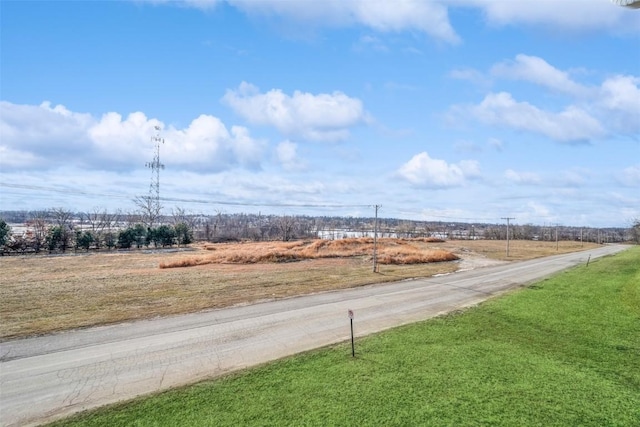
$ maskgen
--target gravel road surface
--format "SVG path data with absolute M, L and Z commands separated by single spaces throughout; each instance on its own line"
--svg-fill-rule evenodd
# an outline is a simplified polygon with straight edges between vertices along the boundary
M 0 343 L 0 426 L 36 425 L 80 411 L 189 383 L 349 339 L 348 309 L 355 313 L 354 326 L 356 337 L 424 319 L 474 304 L 510 289 L 525 285 L 591 259 L 623 251 L 626 246 L 608 245 L 598 249 L 482 268 L 429 278 L 377 285 L 193 314 L 99 327 Z

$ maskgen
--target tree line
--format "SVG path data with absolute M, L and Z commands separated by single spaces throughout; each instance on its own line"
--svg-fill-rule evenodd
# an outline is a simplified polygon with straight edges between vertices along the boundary
M 8 215 L 12 222 L 19 218 L 25 229 L 21 232 L 14 232 L 4 218 L 0 218 L 0 248 L 3 253 L 64 253 L 71 250 L 78 251 L 126 249 L 147 247 L 162 248 L 187 245 L 193 242 L 193 231 L 188 224 L 176 218 L 173 222 L 152 227 L 145 224 L 137 218 L 129 218 L 125 221 L 117 214 L 110 215 L 107 211 L 78 214 L 62 209 L 54 209 L 46 211 L 41 211 Z
M 196 241 L 210 242 L 288 240 L 316 238 L 372 237 L 375 229 L 379 237 L 411 238 L 432 236 L 449 239 L 506 239 L 506 224 L 493 224 L 403 220 L 392 218 L 271 215 L 237 213 L 229 214 L 219 210 L 213 215 L 191 213 L 179 208 L 173 209 L 170 215 L 146 215 L 144 210 L 132 213 L 99 209 L 88 212 L 73 212 L 59 207 L 42 211 L 10 211 L 0 212 L 0 247 L 3 253 L 28 253 L 127 249 L 181 246 Z M 640 220 L 636 219 L 629 228 L 609 228 L 605 229 L 511 224 L 509 228 L 509 238 L 514 239 L 553 241 L 557 239 L 602 243 L 632 241 L 640 244 Z M 20 224 L 20 230 L 12 230 L 7 223 Z

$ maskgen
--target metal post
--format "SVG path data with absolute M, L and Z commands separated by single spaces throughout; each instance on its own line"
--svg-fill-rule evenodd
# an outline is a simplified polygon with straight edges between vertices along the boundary
M 354 335 L 353 328 L 353 322 L 354 314 L 352 310 L 350 308 L 348 311 L 348 315 L 350 320 L 351 338 L 352 353 L 352 357 L 355 357 Z
M 355 350 L 354 341 L 353 324 L 353 319 L 350 319 L 351 335 L 352 354 L 352 357 L 355 357 Z
M 378 220 L 378 210 L 380 206 L 381 205 L 374 205 L 375 211 L 374 232 L 374 239 L 373 260 L 373 271 L 374 273 L 378 271 L 377 258 L 377 242 Z

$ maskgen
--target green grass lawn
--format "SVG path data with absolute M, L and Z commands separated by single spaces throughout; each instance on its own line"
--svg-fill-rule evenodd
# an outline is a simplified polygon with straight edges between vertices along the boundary
M 350 342 L 311 352 L 222 378 L 72 417 L 55 425 L 152 426 L 474 426 L 640 426 L 640 247 L 634 247 L 618 255 L 598 260 L 468 310 L 382 333 L 356 341 L 356 358 L 351 357 Z

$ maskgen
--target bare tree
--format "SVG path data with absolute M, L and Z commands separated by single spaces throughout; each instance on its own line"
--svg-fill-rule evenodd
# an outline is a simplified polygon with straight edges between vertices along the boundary
M 36 253 L 40 253 L 46 237 L 48 225 L 48 213 L 44 211 L 34 211 L 29 214 L 29 219 L 26 224 L 30 228 L 28 237 L 31 245 Z
M 62 208 L 53 208 L 51 211 L 53 217 L 54 223 L 58 226 L 60 230 L 59 241 L 60 248 L 64 253 L 70 245 L 73 236 L 73 232 L 74 226 L 73 221 L 74 213 L 66 209 Z
M 216 215 L 213 222 L 212 238 L 215 239 L 217 238 L 220 231 L 220 228 L 222 223 L 222 219 L 223 211 L 221 210 L 216 210 Z
M 640 244 L 640 218 L 637 218 L 632 221 L 631 231 L 631 235 L 633 240 L 636 244 Z
M 70 211 L 63 208 L 52 208 L 51 213 L 52 217 L 56 225 L 62 226 L 66 226 L 68 227 L 72 225 L 73 214 L 74 213 Z
M 181 223 L 186 224 L 191 230 L 195 230 L 198 225 L 200 215 L 196 215 L 184 209 L 179 207 L 175 207 L 172 211 L 172 220 L 174 225 Z
M 184 208 L 176 207 L 172 209 L 172 220 L 174 225 L 181 223 L 183 223 L 187 224 L 187 219 L 188 215 Z
M 280 234 L 283 241 L 290 241 L 293 237 L 293 232 L 295 225 L 295 218 L 291 216 L 284 215 L 284 216 L 278 218 L 277 223 Z
M 159 221 L 161 215 L 162 207 L 157 201 L 157 199 L 151 196 L 137 196 L 134 200 L 134 202 L 137 207 L 141 217 L 143 224 L 149 228 L 153 228 Z

